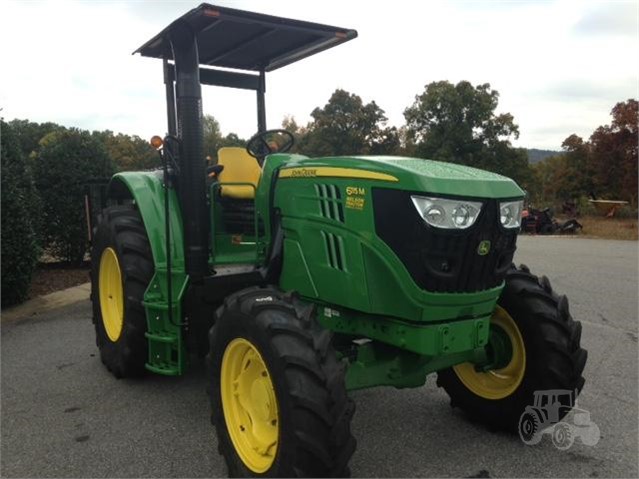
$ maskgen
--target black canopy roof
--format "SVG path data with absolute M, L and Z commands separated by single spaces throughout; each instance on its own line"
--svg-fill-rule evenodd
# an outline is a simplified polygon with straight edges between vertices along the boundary
M 299 60 L 357 37 L 356 30 L 342 28 L 210 5 L 203 3 L 178 19 L 134 52 L 148 57 L 172 59 L 172 54 L 168 39 L 168 32 L 177 22 L 186 22 L 197 35 L 200 65 L 205 65 L 253 71 L 272 71 Z

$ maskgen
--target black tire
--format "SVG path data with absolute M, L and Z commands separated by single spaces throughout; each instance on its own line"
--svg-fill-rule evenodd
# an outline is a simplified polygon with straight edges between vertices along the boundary
M 116 378 L 131 377 L 138 377 L 144 374 L 148 353 L 148 348 L 145 333 L 147 329 L 145 311 L 142 302 L 145 291 L 154 273 L 154 264 L 146 231 L 140 213 L 131 205 L 109 207 L 105 209 L 96 230 L 91 256 L 91 296 L 93 307 L 93 318 L 96 334 L 96 343 L 100 351 L 101 360 L 107 368 Z M 103 251 L 110 247 L 115 251 L 121 271 L 124 297 L 124 318 L 122 331 L 117 341 L 112 341 L 105 331 L 100 304 L 99 281 L 100 262 Z
M 438 372 L 437 384 L 445 389 L 451 399 L 451 405 L 463 409 L 471 419 L 484 424 L 491 429 L 517 432 L 520 418 L 527 407 L 534 404 L 534 391 L 559 389 L 577 391 L 572 403 L 584 385 L 583 372 L 587 358 L 587 351 L 580 347 L 582 324 L 571 318 L 567 297 L 556 295 L 545 275 L 538 279 L 524 264 L 517 268 L 513 265 L 506 276 L 504 289 L 498 303 L 514 320 L 522 336 L 526 353 L 526 367 L 521 384 L 508 396 L 498 400 L 487 399 L 477 395 L 465 387 L 452 368 Z M 561 418 L 568 412 L 568 408 L 562 408 Z
M 554 233 L 555 232 L 555 228 L 554 225 L 550 224 L 544 224 L 540 229 L 540 234 L 549 235 Z
M 355 449 L 355 440 L 351 433 L 350 424 L 355 409 L 353 401 L 347 396 L 345 385 L 345 363 L 338 361 L 330 343 L 331 332 L 318 328 L 313 319 L 313 307 L 272 287 L 266 288 L 253 287 L 243 290 L 228 297 L 216 313 L 216 322 L 210 333 L 210 352 L 207 358 L 211 388 L 212 421 L 216 428 L 219 451 L 226 461 L 229 475 L 233 477 L 249 477 L 261 475 L 269 477 L 344 477 L 349 475 L 348 462 Z M 220 378 L 222 359 L 227 346 L 234 338 L 244 338 L 256 346 L 264 360 L 271 376 L 280 414 L 278 447 L 272 465 L 262 475 L 248 469 L 236 451 L 228 432 L 222 406 Z

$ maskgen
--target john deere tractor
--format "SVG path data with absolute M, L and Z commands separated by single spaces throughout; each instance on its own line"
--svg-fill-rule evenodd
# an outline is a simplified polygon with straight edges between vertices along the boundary
M 92 295 L 94 323 L 102 362 L 117 378 L 153 374 L 182 376 L 199 356 L 206 356 L 212 416 L 221 452 L 232 476 L 345 476 L 356 444 L 350 426 L 355 407 L 348 391 L 376 386 L 421 387 L 430 373 L 437 373 L 437 382 L 449 395 L 453 404 L 492 428 L 516 431 L 521 414 L 534 402 L 534 391 L 553 389 L 582 390 L 586 351 L 580 347 L 581 325 L 571 318 L 566 297 L 555 294 L 547 278 L 534 276 L 525 266 L 512 266 L 525 193 L 509 178 L 468 167 L 415 158 L 360 156 L 317 158 L 287 153 L 295 140 L 290 132 L 265 128 L 265 74 L 355 38 L 357 31 L 202 4 L 169 25 L 135 52 L 162 60 L 168 117 L 168 135 L 152 139 L 163 165 L 155 171 L 117 173 L 109 182 L 105 207 L 93 232 L 92 263 Z M 204 150 L 201 84 L 256 91 L 258 131 L 245 148 L 223 148 L 216 152 Z M 206 156 L 217 157 L 216 163 L 207 164 Z

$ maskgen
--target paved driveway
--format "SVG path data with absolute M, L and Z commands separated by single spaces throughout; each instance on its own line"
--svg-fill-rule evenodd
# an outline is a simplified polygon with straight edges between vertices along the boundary
M 583 346 L 589 350 L 585 388 L 580 398 L 580 406 L 590 411 L 603 436 L 595 448 L 577 443 L 565 453 L 555 449 L 548 437 L 535 447 L 524 446 L 516 437 L 489 432 L 467 421 L 459 411 L 449 408 L 446 394 L 437 388 L 432 377 L 422 389 L 402 391 L 384 387 L 352 394 L 358 406 L 353 425 L 359 446 L 351 463 L 353 476 L 492 477 L 637 477 L 637 369 L 637 242 L 556 238 L 522 237 L 516 261 L 527 263 L 533 271 L 549 275 L 555 288 L 569 295 L 573 316 L 583 321 Z M 204 371 L 200 368 L 179 379 L 150 376 L 143 381 L 116 380 L 105 371 L 97 357 L 88 300 L 35 317 L 2 324 L 1 431 L 1 476 L 26 477 L 198 477 L 225 476 L 226 470 L 216 451 L 214 434 L 209 423 Z

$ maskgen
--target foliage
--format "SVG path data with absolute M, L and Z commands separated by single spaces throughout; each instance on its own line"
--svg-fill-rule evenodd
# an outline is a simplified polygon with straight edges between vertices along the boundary
M 594 196 L 601 199 L 617 199 L 629 201 L 635 208 L 637 204 L 637 169 L 638 131 L 637 122 L 638 102 L 632 99 L 625 102 L 617 103 L 611 112 L 612 124 L 598 127 L 586 142 L 574 133 L 563 141 L 564 155 L 547 158 L 533 167 L 540 185 L 539 197 L 548 201 L 560 201 L 571 200 Z
M 445 80 L 427 84 L 423 93 L 416 96 L 413 104 L 405 110 L 404 115 L 406 119 L 408 141 L 415 145 L 414 149 L 417 156 L 436 160 L 463 164 L 496 172 L 513 178 L 525 187 L 534 180 L 529 168 L 525 150 L 511 148 L 510 138 L 518 138 L 519 130 L 512 115 L 508 113 L 496 114 L 499 95 L 497 91 L 491 89 L 488 83 L 476 86 L 464 80 L 455 85 Z
M 399 146 L 399 137 L 396 127 L 385 127 L 387 120 L 384 111 L 373 101 L 365 105 L 360 97 L 343 90 L 339 89 L 333 93 L 328 102 L 323 108 L 315 108 L 311 114 L 313 120 L 303 129 L 298 127 L 295 133 L 299 138 L 299 150 L 310 156 L 326 156 L 356 154 L 369 154 L 378 155 L 391 154 L 396 151 Z
M 594 187 L 598 195 L 606 195 L 611 197 L 617 197 L 629 201 L 633 204 L 637 205 L 638 173 L 638 125 L 637 121 L 639 101 L 630 99 L 625 102 L 617 103 L 611 112 L 612 118 L 611 125 L 600 126 L 590 137 L 591 167 L 593 178 Z
M 39 205 L 30 169 L 22 150 L 19 138 L 11 126 L 0 119 L 1 203 L 2 207 L 1 224 L 1 302 L 3 307 L 21 302 L 27 297 L 32 275 L 40 253 L 36 231 L 32 218 L 37 217 L 39 210 Z
M 98 132 L 92 134 L 103 143 L 108 155 L 113 163 L 116 171 L 132 171 L 150 169 L 160 166 L 160 161 L 157 151 L 151 146 L 149 141 L 144 140 L 135 134 L 133 136 L 120 133 L 116 135 L 110 130 Z
M 527 148 L 526 150 L 529 164 L 533 165 L 549 157 L 554 156 L 561 154 L 561 151 L 552 150 L 534 149 Z
M 217 163 L 217 152 L 221 147 L 240 146 L 246 146 L 246 140 L 239 138 L 237 134 L 233 133 L 223 136 L 221 130 L 219 123 L 212 115 L 204 115 L 203 119 L 204 141 L 204 150 L 206 158 L 215 163 Z
M 64 129 L 64 127 L 55 123 L 50 122 L 42 123 L 32 122 L 28 120 L 14 119 L 9 123 L 18 139 L 24 158 L 27 159 L 37 150 L 40 140 L 49 133 L 57 130 Z
M 53 131 L 41 140 L 34 158 L 34 168 L 37 188 L 43 203 L 43 235 L 44 245 L 52 255 L 63 260 L 77 263 L 82 261 L 87 248 L 87 235 L 84 214 L 83 200 L 87 179 L 109 177 L 113 172 L 112 163 L 102 142 L 95 136 L 86 131 L 75 129 Z

